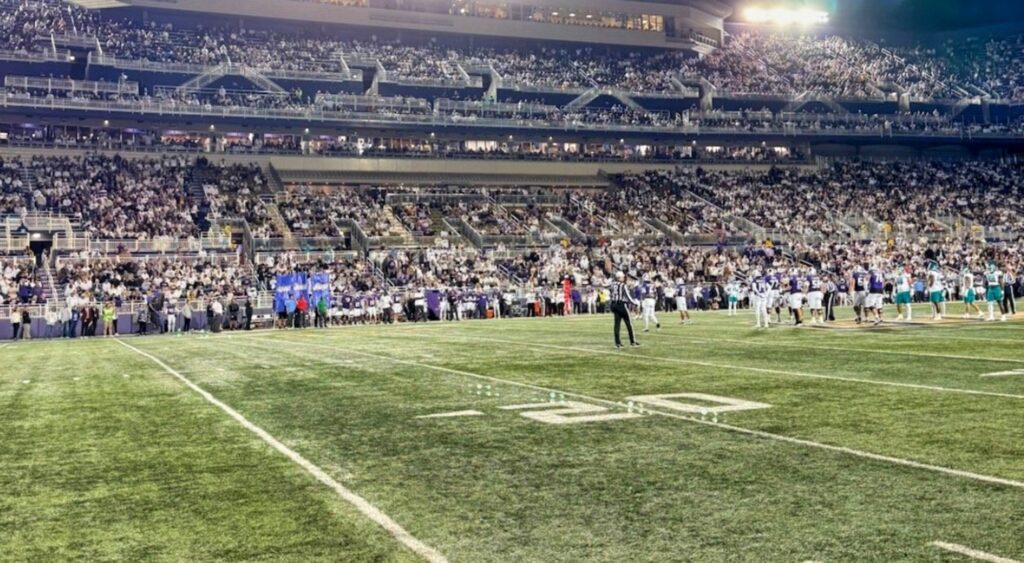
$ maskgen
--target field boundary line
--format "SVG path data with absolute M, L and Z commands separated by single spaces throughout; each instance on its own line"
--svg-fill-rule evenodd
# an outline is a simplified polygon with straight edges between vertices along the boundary
M 864 348 L 851 348 L 839 346 L 810 345 L 792 342 L 766 341 L 752 339 L 748 341 L 735 338 L 711 338 L 704 336 L 693 336 L 671 332 L 650 332 L 643 333 L 644 337 L 654 336 L 660 338 L 669 338 L 697 343 L 713 343 L 725 342 L 766 347 L 776 346 L 801 349 L 831 351 L 862 352 L 866 353 L 947 359 L 974 361 L 986 361 L 996 363 L 1005 363 L 1024 364 L 1024 359 L 1000 358 L 993 358 L 935 353 L 892 350 L 880 350 Z M 597 331 L 588 331 L 587 334 L 597 334 Z M 969 340 L 985 340 L 980 338 L 973 338 Z
M 947 551 L 963 555 L 974 559 L 991 563 L 1020 563 L 1019 561 L 1012 559 L 999 556 L 957 544 L 938 541 L 932 541 L 928 545 Z
M 705 337 L 696 337 L 671 333 L 647 333 L 648 336 L 653 335 L 681 339 L 689 339 L 706 343 L 725 342 L 745 344 L 752 344 L 760 346 L 776 346 L 803 349 L 831 351 L 861 352 L 875 354 L 895 355 L 917 357 L 925 357 L 973 361 L 987 361 L 997 363 L 1007 363 L 1024 364 L 1024 359 L 994 358 L 925 352 L 921 352 L 859 348 L 851 348 L 838 346 L 807 345 L 798 343 L 780 342 L 767 342 L 759 340 L 753 340 L 749 342 L 733 338 L 714 339 Z M 909 337 L 911 335 L 900 335 Z
M 745 435 L 851 455 L 855 457 L 939 473 L 951 476 L 1021 489 L 1024 489 L 1024 482 L 1015 480 L 981 474 L 935 465 L 839 446 L 716 422 L 699 419 L 658 410 L 645 405 L 644 412 L 722 429 Z M 460 375 L 546 392 L 555 392 L 592 402 L 628 409 L 628 405 L 615 401 L 603 399 L 574 392 L 514 381 L 492 376 L 366 352 L 346 348 L 343 353 L 363 356 L 405 365 Z M 338 348 L 317 343 L 303 342 L 304 346 L 338 351 Z M 267 339 L 265 343 L 274 343 L 279 345 L 294 344 L 292 340 Z M 337 363 L 333 359 L 320 357 L 321 363 Z
M 583 353 L 608 355 L 620 358 L 632 358 L 723 369 L 729 369 L 788 376 L 840 381 L 854 383 L 943 392 L 1024 400 L 1024 395 L 908 383 L 856 378 L 813 373 L 717 363 L 666 357 L 643 355 L 630 351 L 603 350 L 570 346 L 564 346 L 517 340 L 510 340 L 486 337 L 460 335 L 455 337 L 442 335 L 429 335 L 425 333 L 418 333 L 416 337 L 433 338 L 462 339 L 466 341 L 482 341 L 552 349 Z
M 266 443 L 298 465 L 323 484 L 335 491 L 339 497 L 389 533 L 393 538 L 424 559 L 432 563 L 447 563 L 447 559 L 439 552 L 413 536 L 400 525 L 375 506 L 334 479 L 323 470 L 281 442 L 268 432 L 250 421 L 237 411 L 172 368 L 159 358 L 135 347 L 118 338 L 117 342 L 126 348 L 150 360 L 207 401 L 217 407 L 245 428 L 256 435 Z

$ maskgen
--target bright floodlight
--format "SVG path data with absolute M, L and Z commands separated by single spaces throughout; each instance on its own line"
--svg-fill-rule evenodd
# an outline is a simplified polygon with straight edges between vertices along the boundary
M 780 25 L 808 25 L 829 23 L 829 14 L 825 11 L 805 9 L 765 8 L 751 7 L 744 10 L 744 16 L 747 21 L 754 23 L 766 23 Z

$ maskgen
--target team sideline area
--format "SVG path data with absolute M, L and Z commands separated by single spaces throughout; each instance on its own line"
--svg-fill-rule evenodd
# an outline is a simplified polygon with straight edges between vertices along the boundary
M 1010 561 L 1024 557 L 1024 432 L 1021 425 L 1024 323 L 960 321 L 960 305 L 949 305 L 953 326 L 882 327 L 840 331 L 777 327 L 756 332 L 752 313 L 694 312 L 692 325 L 667 322 L 640 337 L 641 348 L 614 350 L 608 315 L 344 327 L 327 329 L 17 342 L 0 347 L 0 534 L 4 560 L 76 559 L 87 560 L 581 561 L 585 560 L 802 561 Z M 929 319 L 923 305 L 914 317 Z

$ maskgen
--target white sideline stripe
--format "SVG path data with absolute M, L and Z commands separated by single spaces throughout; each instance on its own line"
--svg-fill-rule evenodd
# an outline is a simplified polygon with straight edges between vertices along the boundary
M 916 384 L 856 378 L 812 373 L 716 363 L 692 360 L 643 355 L 632 352 L 613 351 L 554 345 L 516 340 L 509 340 L 484 337 L 463 336 L 457 337 L 469 341 L 473 340 L 570 351 L 610 355 L 620 358 L 634 358 L 723 369 L 727 369 L 809 378 L 894 387 L 973 395 L 1018 399 L 1024 399 L 1024 395 Z M 431 338 L 443 337 L 420 333 L 413 336 Z
M 929 545 L 951 552 L 960 554 L 974 559 L 991 563 L 1021 563 L 1016 560 L 999 556 L 967 547 L 962 545 L 938 541 L 933 541 Z
M 835 351 L 861 352 L 873 354 L 893 355 L 976 361 L 984 361 L 998 363 L 1007 363 L 1024 364 L 1024 359 L 993 358 L 972 356 L 943 354 L 938 353 L 872 349 L 868 348 L 852 348 L 837 346 L 823 346 L 774 341 L 769 342 L 758 340 L 743 340 L 726 338 L 714 339 L 673 334 L 662 334 L 650 333 L 650 335 L 687 339 L 697 342 L 709 343 L 722 342 L 738 343 L 748 345 L 789 347 L 790 348 Z
M 1016 376 L 1024 376 L 1024 369 L 1018 369 L 1014 370 L 981 374 L 980 377 L 993 377 Z
M 447 559 L 440 553 L 413 536 L 392 519 L 370 503 L 335 480 L 324 471 L 278 440 L 265 430 L 251 422 L 231 407 L 200 387 L 156 357 L 122 341 L 119 337 L 116 342 L 132 351 L 150 360 L 209 402 L 219 408 L 245 428 L 255 434 L 274 449 L 283 454 L 305 470 L 319 481 L 332 489 L 346 502 L 352 505 L 360 512 L 387 531 L 390 535 L 412 551 L 431 563 L 447 563 Z
M 450 418 L 453 417 L 481 416 L 485 413 L 475 410 L 465 410 L 461 411 L 457 411 L 417 416 L 413 418 L 420 419 Z
M 1024 359 L 993 358 L 985 357 L 894 350 L 883 350 L 867 348 L 851 348 L 839 346 L 828 346 L 812 345 L 781 341 L 743 340 L 732 338 L 710 338 L 665 332 L 644 333 L 644 337 L 651 336 L 670 338 L 698 343 L 716 343 L 725 342 L 756 346 L 781 347 L 816 350 L 860 352 L 875 354 L 893 355 L 976 361 L 984 361 L 996 363 L 1003 363 L 1024 364 Z
M 951 476 L 1016 488 L 1024 489 L 1024 482 L 965 471 L 833 445 L 756 430 L 655 410 L 648 407 L 643 412 L 719 428 L 742 434 L 845 454 L 870 460 L 935 472 Z M 355 350 L 348 348 L 343 353 L 368 357 L 400 364 L 486 380 L 530 389 L 547 393 L 554 392 L 596 403 L 628 409 L 628 405 L 619 402 L 602 399 L 578 393 L 539 386 L 476 373 Z M 338 351 L 335 347 L 312 343 L 304 342 L 304 347 L 312 347 Z M 294 341 L 268 339 L 263 343 L 276 343 L 282 345 L 294 344 Z M 320 358 L 322 363 L 334 363 L 327 358 Z M 525 346 L 531 344 L 519 342 Z

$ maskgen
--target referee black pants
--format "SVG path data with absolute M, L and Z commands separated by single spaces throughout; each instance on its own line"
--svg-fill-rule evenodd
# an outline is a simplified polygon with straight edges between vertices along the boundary
M 611 305 L 611 309 L 614 316 L 614 333 L 615 343 L 618 347 L 622 345 L 620 335 L 621 324 L 624 320 L 628 333 L 631 344 L 635 343 L 635 337 L 629 313 L 624 303 L 620 302 L 616 302 Z
M 835 292 L 826 292 L 824 296 L 824 319 L 827 321 L 835 321 L 834 308 Z
M 1004 287 L 1002 304 L 1002 312 L 1005 314 L 1010 314 L 1015 315 L 1016 313 L 1013 285 L 1005 285 Z

